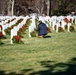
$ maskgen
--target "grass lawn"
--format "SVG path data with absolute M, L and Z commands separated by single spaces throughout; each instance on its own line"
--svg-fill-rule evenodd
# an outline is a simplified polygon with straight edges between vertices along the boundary
M 65 32 L 57 33 L 55 32 L 51 32 L 53 33 L 50 33 L 47 35 L 52 37 L 48 38 L 39 38 L 33 37 L 29 38 L 27 34 L 24 34 L 24 38 L 21 39 L 24 41 L 24 44 L 12 44 L 11 46 L 9 38 L 8 40 L 3 40 L 4 43 L 5 41 L 4 45 L 0 45 L 0 75 L 76 75 L 76 32 L 69 32 L 71 33 Z

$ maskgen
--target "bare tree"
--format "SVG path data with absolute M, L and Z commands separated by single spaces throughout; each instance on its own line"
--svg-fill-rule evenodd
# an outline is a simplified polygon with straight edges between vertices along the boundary
M 36 9 L 40 15 L 44 14 L 49 15 L 50 14 L 50 10 L 51 0 L 35 0 L 35 4 L 34 2 L 35 6 Z
M 0 14 L 5 15 L 6 14 L 7 6 L 6 0 L 0 0 Z
M 49 17 L 50 13 L 50 8 L 51 0 L 47 0 L 46 4 L 47 2 L 47 14 Z
M 40 15 L 44 14 L 43 9 L 44 11 L 44 0 L 36 0 L 35 3 L 35 7 L 38 12 Z
M 14 0 L 7 0 L 8 7 L 8 11 L 7 12 L 9 16 L 13 16 L 14 12 Z
M 12 17 L 14 14 L 14 0 L 10 0 L 12 1 Z

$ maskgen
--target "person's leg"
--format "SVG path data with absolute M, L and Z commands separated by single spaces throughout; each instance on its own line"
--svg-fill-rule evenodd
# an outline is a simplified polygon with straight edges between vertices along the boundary
M 37 33 L 36 36 L 36 37 L 40 38 L 44 38 L 43 37 L 41 34 L 40 37 Z
M 44 39 L 46 36 L 46 34 L 41 35 L 43 36 Z
M 36 36 L 39 38 L 43 38 L 43 36 Z

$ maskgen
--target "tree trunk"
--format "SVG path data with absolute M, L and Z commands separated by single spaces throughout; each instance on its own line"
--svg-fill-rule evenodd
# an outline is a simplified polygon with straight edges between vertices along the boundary
M 13 12 L 14 6 L 14 0 L 9 0 L 8 5 L 8 16 L 13 16 L 14 10 Z
M 41 7 L 41 14 L 44 14 L 43 9 L 44 11 L 44 0 L 42 0 L 41 4 L 42 2 Z
M 12 16 L 12 11 L 11 8 L 12 10 L 12 5 L 11 0 L 9 0 L 8 5 L 8 16 Z
M 47 0 L 47 14 L 49 17 L 50 13 L 50 0 Z
M 14 14 L 14 0 L 12 2 L 12 17 Z

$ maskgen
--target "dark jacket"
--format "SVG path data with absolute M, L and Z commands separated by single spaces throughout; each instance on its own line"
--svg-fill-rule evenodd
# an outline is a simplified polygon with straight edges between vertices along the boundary
M 41 22 L 38 26 L 38 36 L 45 35 L 47 34 L 47 28 L 46 24 L 45 24 Z

